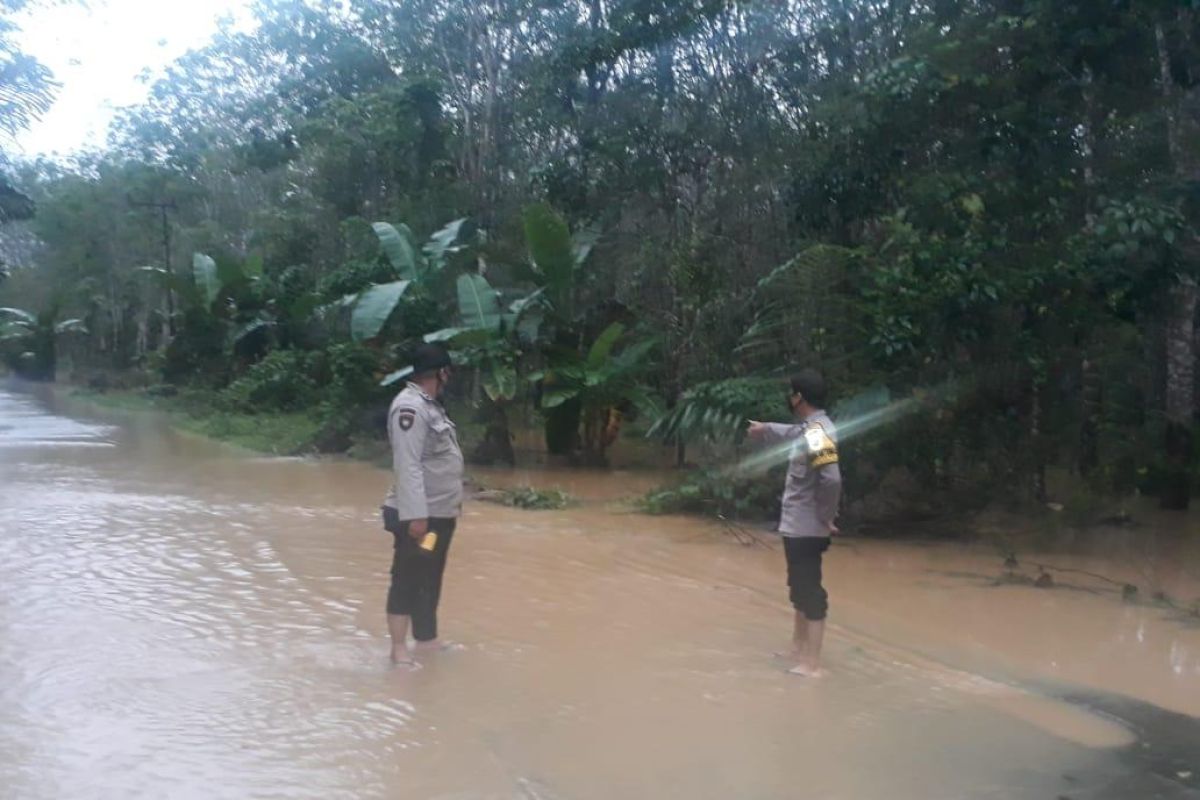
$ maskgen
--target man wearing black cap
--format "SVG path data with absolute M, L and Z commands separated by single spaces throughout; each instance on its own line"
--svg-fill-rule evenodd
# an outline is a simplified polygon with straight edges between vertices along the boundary
M 829 598 L 822 584 L 822 555 L 829 548 L 831 535 L 837 533 L 836 520 L 841 493 L 841 482 L 836 428 L 823 410 L 826 400 L 826 383 L 816 370 L 804 369 L 791 378 L 787 403 L 796 420 L 794 424 L 751 422 L 747 431 L 752 439 L 776 443 L 787 449 L 789 465 L 783 497 L 779 530 L 783 537 L 790 599 L 795 610 L 791 656 L 797 661 L 791 674 L 813 677 L 821 676 L 820 657 Z
M 425 343 L 416 349 L 411 380 L 392 402 L 388 418 L 388 433 L 393 455 L 394 480 L 383 507 L 384 526 L 395 538 L 390 587 L 387 600 L 388 627 L 392 639 L 391 662 L 412 669 L 420 668 L 406 644 L 410 623 L 418 651 L 445 647 L 438 639 L 437 610 L 448 551 L 462 504 L 463 459 L 455 429 L 439 399 L 451 377 L 451 358 L 443 345 Z

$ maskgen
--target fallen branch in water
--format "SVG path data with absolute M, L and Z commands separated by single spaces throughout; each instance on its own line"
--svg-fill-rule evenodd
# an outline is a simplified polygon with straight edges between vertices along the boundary
M 742 546 L 759 546 L 771 550 L 777 549 L 760 539 L 743 526 L 730 520 L 723 515 L 718 513 L 714 516 L 722 523 L 724 533 L 730 536 Z
M 1190 617 L 1200 619 L 1200 598 L 1196 598 L 1190 606 L 1180 605 L 1164 592 L 1156 592 L 1152 598 L 1155 602 L 1180 612 Z
M 1118 588 L 1124 600 L 1132 600 L 1139 593 L 1139 587 L 1134 584 L 1114 579 L 1101 574 L 1082 569 L 1062 567 L 1030 560 L 1028 563 L 1038 569 L 1040 575 L 1035 579 L 1029 579 L 1032 585 L 1042 588 L 1049 588 L 1055 584 L 1050 573 L 1075 574 L 1081 575 L 1101 581 Z M 1007 582 L 1016 583 L 1022 582 L 1017 577 L 1024 578 L 1016 570 L 1019 566 L 1019 562 L 1015 553 L 1010 551 L 1005 554 L 1004 564 Z
M 1055 585 L 1050 573 L 1077 574 L 1107 583 L 1119 591 L 1122 600 L 1132 602 L 1138 597 L 1140 590 L 1136 584 L 1117 580 L 1101 574 L 1077 568 L 1060 567 L 1035 561 L 1026 562 L 1040 570 L 1037 579 L 1030 578 L 1016 571 L 1019 566 L 1015 553 L 1008 552 L 1004 560 L 1005 571 L 997 583 L 1033 586 L 1040 588 L 1050 588 Z M 1160 591 L 1150 596 L 1153 602 L 1183 613 L 1191 617 L 1200 618 L 1200 597 L 1189 606 L 1180 604 L 1164 592 Z
M 1043 571 L 1048 571 L 1079 574 L 1094 578 L 1116 586 L 1127 586 L 1131 585 L 1108 577 L 1100 574 L 1076 568 L 1067 568 L 1035 562 L 1030 562 Z

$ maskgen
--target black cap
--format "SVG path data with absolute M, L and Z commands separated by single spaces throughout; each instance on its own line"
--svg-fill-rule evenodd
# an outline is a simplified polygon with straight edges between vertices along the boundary
M 821 374 L 813 369 L 807 368 L 799 371 L 791 378 L 790 382 L 793 393 L 799 394 L 812 406 L 819 409 L 824 407 L 827 399 L 827 389 L 825 381 Z
M 452 366 L 452 361 L 449 353 L 445 347 L 437 343 L 423 343 L 414 350 L 413 359 L 413 375 L 418 376 L 444 368 Z

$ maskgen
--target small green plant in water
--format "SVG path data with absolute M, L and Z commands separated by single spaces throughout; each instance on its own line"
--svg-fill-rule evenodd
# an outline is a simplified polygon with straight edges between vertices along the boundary
M 573 502 L 571 496 L 565 492 L 556 489 L 544 490 L 531 487 L 519 487 L 514 489 L 496 490 L 484 490 L 478 493 L 477 497 L 482 500 L 499 503 L 507 506 L 529 510 L 557 510 L 565 508 Z
M 571 501 L 570 495 L 560 490 L 541 490 L 530 487 L 521 487 L 508 492 L 507 504 L 514 507 L 532 510 L 557 510 L 567 507 Z
M 641 499 L 640 506 L 644 512 L 654 514 L 694 513 L 719 515 L 733 519 L 769 519 L 778 516 L 780 490 L 783 484 L 782 467 L 776 467 L 765 476 L 732 476 L 719 470 L 695 472 L 676 485 L 655 490 Z

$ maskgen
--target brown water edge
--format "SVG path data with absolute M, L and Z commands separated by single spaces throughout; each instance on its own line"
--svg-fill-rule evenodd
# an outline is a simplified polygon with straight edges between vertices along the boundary
M 1188 779 L 1167 774 L 1175 763 L 1140 756 L 1176 741 L 1184 764 L 1194 751 L 1194 727 L 1160 733 L 1160 718 L 1137 722 L 1141 743 L 1131 749 L 1126 724 L 1081 711 L 1066 689 L 1092 660 L 1090 686 L 1121 685 L 1137 691 L 1174 674 L 1161 697 L 1184 705 L 1195 682 L 1196 638 L 1159 611 L 1081 592 L 986 585 L 995 556 L 952 549 L 846 541 L 829 556 L 834 608 L 829 680 L 814 686 L 786 676 L 768 654 L 786 633 L 787 615 L 778 552 L 734 545 L 717 528 L 694 520 L 612 513 L 606 500 L 564 512 L 528 512 L 471 503 L 451 559 L 444 622 L 470 649 L 438 657 L 414 676 L 385 671 L 381 608 L 388 551 L 373 512 L 387 475 L 359 464 L 231 457 L 227 449 L 173 434 L 152 422 L 109 428 L 57 418 L 1 397 L 0 480 L 0 760 L 0 782 L 17 796 L 585 797 L 1110 797 L 1195 796 Z M 1041 652 L 1055 626 L 1069 643 Z M 1075 629 L 1090 615 L 1107 623 Z M 1025 637 L 1003 632 L 1029 622 Z

